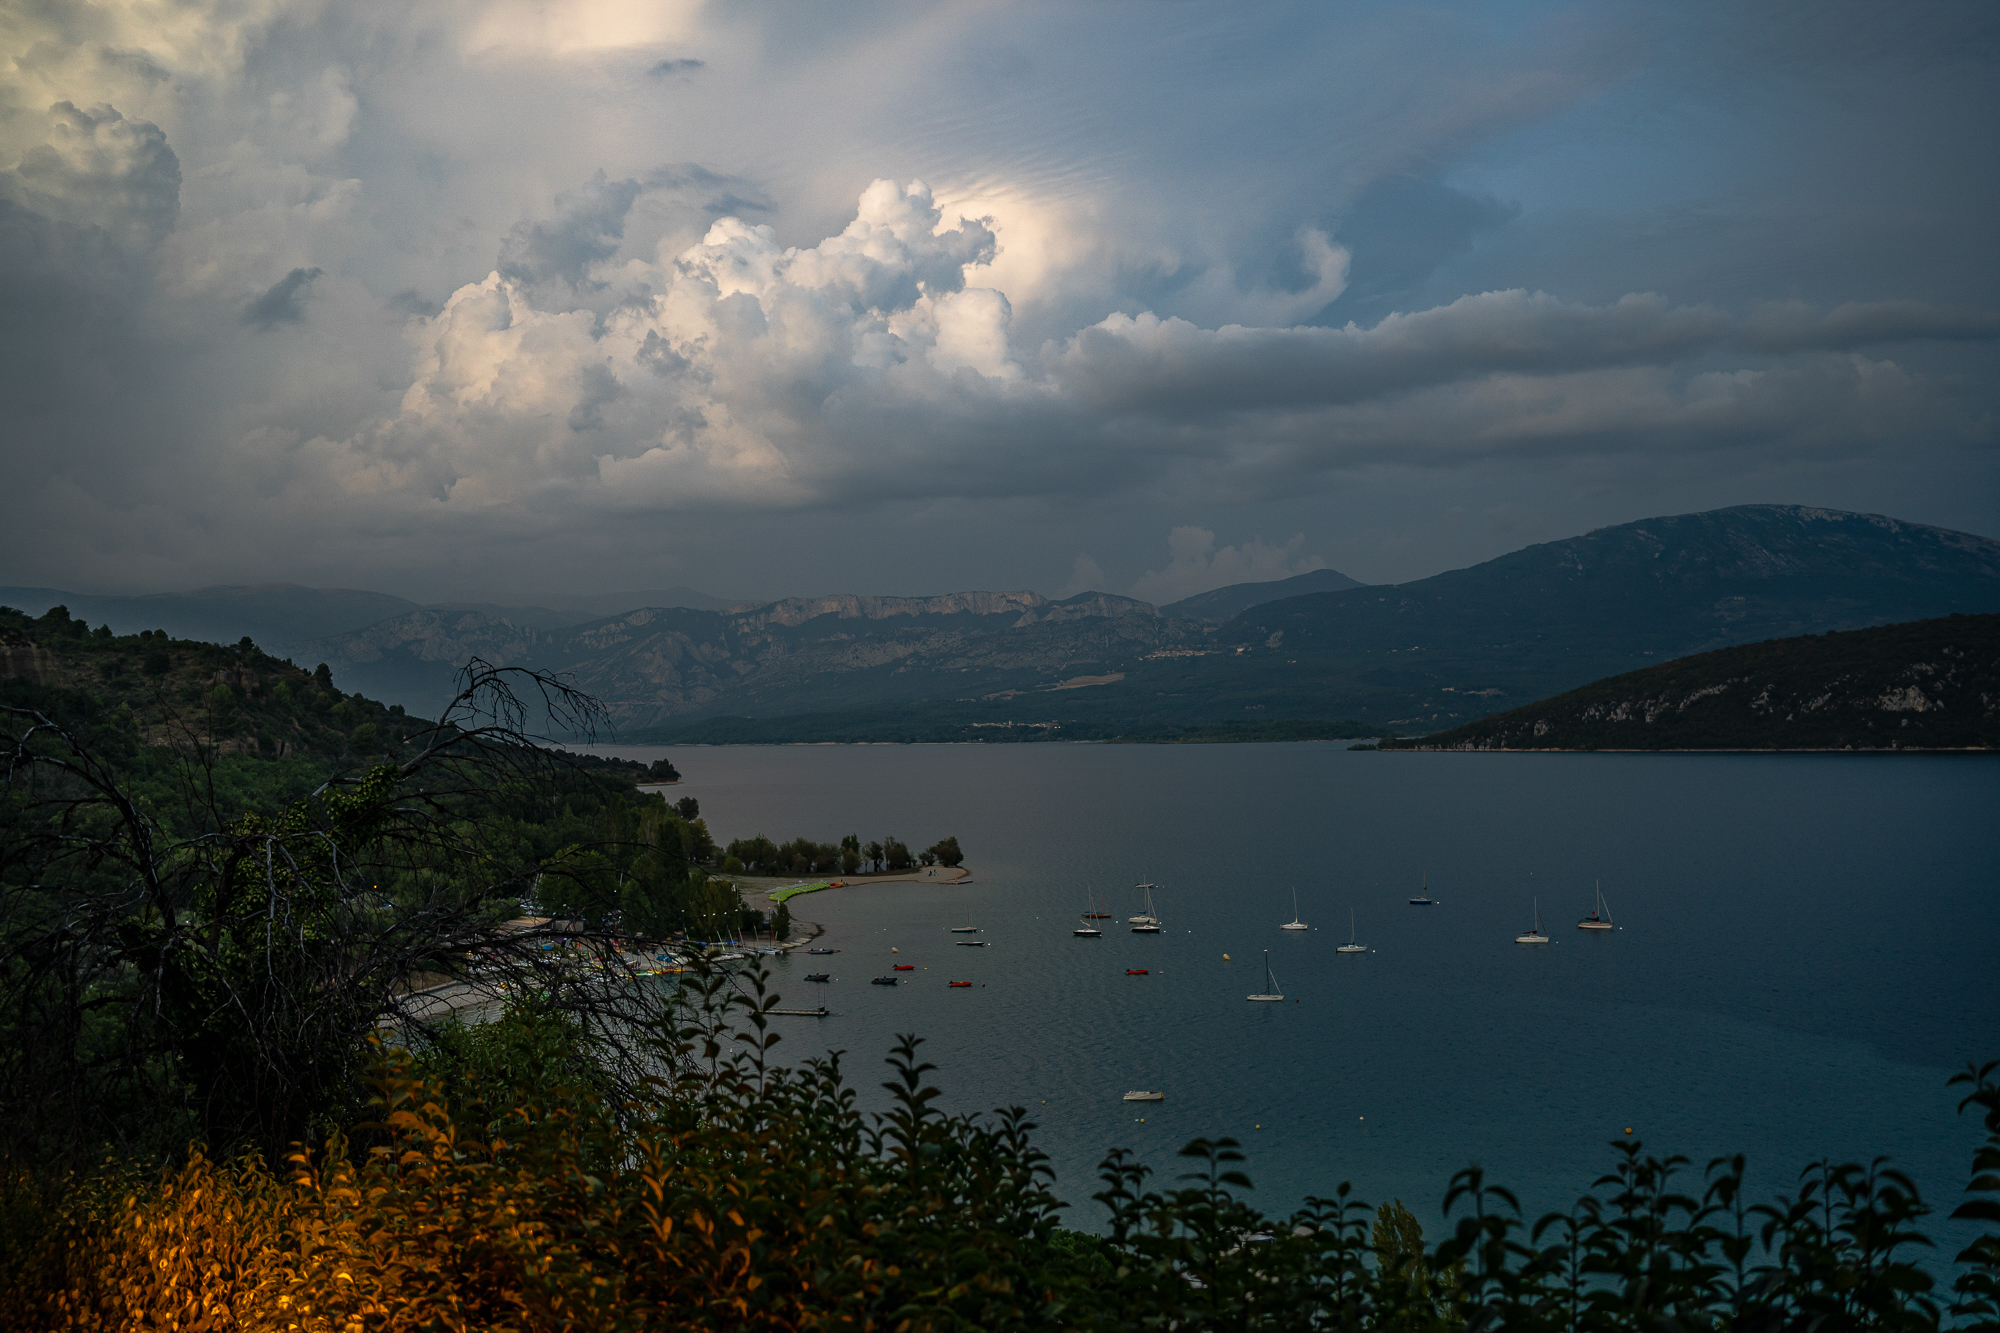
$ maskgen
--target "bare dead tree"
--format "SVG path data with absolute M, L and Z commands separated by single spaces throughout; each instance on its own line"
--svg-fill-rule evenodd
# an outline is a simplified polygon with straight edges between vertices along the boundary
M 245 1145 L 276 1155 L 336 1112 L 370 1033 L 437 1023 L 462 1002 L 531 994 L 581 1026 L 615 1105 L 649 1073 L 643 1034 L 665 1001 L 662 992 L 633 978 L 609 930 L 508 921 L 513 905 L 553 879 L 608 873 L 587 845 L 538 859 L 523 855 L 505 830 L 552 810 L 574 777 L 535 729 L 590 737 L 604 721 L 600 706 L 554 675 L 472 661 L 445 716 L 411 740 L 409 758 L 336 778 L 274 816 L 223 810 L 213 784 L 191 774 L 182 789 L 208 802 L 202 829 L 173 830 L 79 731 L 32 709 L 4 708 L 20 729 L 8 742 L 0 818 L 0 1104 L 17 1145 L 52 1163 L 112 1146 L 143 1152 L 171 1151 L 195 1136 L 218 1148 Z

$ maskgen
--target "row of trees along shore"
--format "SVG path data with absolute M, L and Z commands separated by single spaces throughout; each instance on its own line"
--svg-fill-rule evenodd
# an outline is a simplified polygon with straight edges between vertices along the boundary
M 727 846 L 721 868 L 726 872 L 770 875 L 859 874 L 866 867 L 870 873 L 895 873 L 921 866 L 961 867 L 965 857 L 955 836 L 948 836 L 915 855 L 902 840 L 892 837 L 863 844 L 855 833 L 845 836 L 838 844 L 820 843 L 801 837 L 779 845 L 760 833 L 752 838 L 734 840 Z
M 1024 1108 L 949 1115 L 914 1035 L 889 1053 L 890 1111 L 861 1113 L 839 1055 L 777 1064 L 769 974 L 698 969 L 669 983 L 630 975 L 613 912 L 696 900 L 700 814 L 532 742 L 530 719 L 586 734 L 601 714 L 558 678 L 471 663 L 443 720 L 404 719 L 254 650 L 94 634 L 0 610 L 0 716 L 12 722 L 0 808 L 0 1327 L 28 1329 L 405 1330 L 849 1329 L 2000 1330 L 2000 1062 L 1952 1079 L 1986 1130 L 1953 1217 L 1969 1242 L 1932 1254 L 1925 1192 L 1889 1163 L 1809 1162 L 1782 1193 L 1753 1197 L 1741 1157 L 1698 1165 L 1623 1140 L 1574 1206 L 1533 1220 L 1474 1166 L 1426 1205 L 1367 1204 L 1344 1186 L 1282 1214 L 1257 1209 L 1239 1144 L 1196 1138 L 1164 1179 L 1123 1149 L 1101 1163 L 1087 1232 L 1064 1209 Z M 441 983 L 508 989 L 493 1021 L 462 1025 L 425 998 Z M 561 929 L 518 919 L 524 900 L 577 909 Z

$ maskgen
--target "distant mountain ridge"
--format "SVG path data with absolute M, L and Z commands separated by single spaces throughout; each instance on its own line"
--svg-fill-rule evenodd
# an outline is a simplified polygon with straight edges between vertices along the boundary
M 1164 620 L 1151 604 L 1097 592 L 1055 602 L 1031 591 L 958 593 L 932 597 L 879 597 L 850 594 L 785 599 L 722 612 L 646 607 L 571 628 L 543 630 L 484 615 L 421 611 L 309 646 L 343 679 L 419 708 L 448 695 L 452 673 L 473 655 L 497 664 L 561 670 L 606 704 L 620 728 L 643 729 L 726 709 L 761 715 L 813 709 L 867 707 L 939 693 L 968 698 L 1033 691 L 1055 677 L 1078 676 L 1141 653 L 1178 644 L 1202 629 L 1187 622 Z
M 2000 748 L 2000 615 L 1956 616 L 1816 636 L 1806 635 L 1716 650 L 1593 683 L 1562 695 L 1417 740 L 1383 741 L 1382 749 L 1445 750 L 1955 750 Z
M 2000 610 L 2000 541 L 1888 518 L 1807 507 L 1765 505 L 1648 519 L 1536 545 L 1475 566 L 1407 584 L 1312 595 L 1254 607 L 1224 627 L 1221 638 L 1251 662 L 1279 656 L 1302 667 L 1294 684 L 1251 702 L 1297 708 L 1302 693 L 1317 692 L 1353 706 L 1329 715 L 1374 717 L 1400 729 L 1446 726 L 1661 661 L 1739 643 L 1948 615 Z
M 1340 591 L 1367 586 L 1336 570 L 1322 569 L 1278 580 L 1230 585 L 1164 605 L 1160 609 L 1163 615 L 1197 620 L 1226 621 L 1255 606 L 1311 593 Z
M 1222 624 L 1095 591 L 1056 602 L 1026 590 L 892 598 L 839 593 L 707 609 L 644 607 L 566 625 L 555 611 L 489 606 L 420 607 L 285 649 L 304 662 L 328 661 L 341 685 L 426 713 L 449 697 L 452 674 L 468 659 L 559 670 L 605 702 L 626 738 L 827 739 L 1299 738 L 1437 731 L 1643 667 L 1734 644 L 1949 615 L 2000 612 L 2000 541 L 1882 517 L 1798 506 L 1759 505 L 1642 520 L 1547 543 L 1407 584 L 1313 592 L 1255 603 Z M 1297 580 L 1214 590 L 1257 598 Z

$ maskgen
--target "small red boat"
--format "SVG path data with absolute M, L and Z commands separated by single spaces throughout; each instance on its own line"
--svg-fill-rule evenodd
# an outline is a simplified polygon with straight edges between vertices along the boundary
M 1127 969 L 1126 975 L 1130 976 L 1143 975 L 1148 975 L 1148 969 Z
M 964 988 L 969 987 L 973 984 L 968 981 L 952 981 L 947 984 L 954 988 Z
M 893 970 L 901 971 L 904 970 L 913 970 L 914 965 L 904 964 L 893 965 Z

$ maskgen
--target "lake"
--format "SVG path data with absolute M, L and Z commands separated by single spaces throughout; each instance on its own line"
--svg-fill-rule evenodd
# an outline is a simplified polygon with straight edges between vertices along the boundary
M 2000 1057 L 2000 764 L 1981 757 L 1383 754 L 1324 744 L 1148 746 L 1024 744 L 980 746 L 599 747 L 646 761 L 670 754 L 716 837 L 898 837 L 915 849 L 956 834 L 975 876 L 965 887 L 883 883 L 795 899 L 840 955 L 774 963 L 786 1000 L 831 1005 L 830 1019 L 781 1019 L 789 1059 L 838 1047 L 870 1106 L 895 1034 L 919 1032 L 950 1110 L 1029 1106 L 1077 1225 L 1091 1224 L 1096 1162 L 1111 1145 L 1130 1146 L 1171 1179 L 1178 1147 L 1197 1134 L 1241 1139 L 1260 1206 L 1280 1213 L 1349 1179 L 1366 1200 L 1404 1199 L 1433 1232 L 1449 1175 L 1472 1161 L 1518 1192 L 1531 1216 L 1569 1202 L 1611 1163 L 1606 1143 L 1629 1128 L 1653 1150 L 1686 1154 L 1695 1174 L 1715 1155 L 1748 1152 L 1760 1196 L 1786 1189 L 1809 1160 L 1893 1156 L 1946 1211 L 1957 1201 L 1980 1130 L 1944 1082 L 1969 1061 Z M 1161 935 L 1129 934 L 1140 880 L 1155 881 Z M 1095 941 L 1070 935 L 1091 892 L 1114 917 Z M 1578 931 L 1600 881 L 1618 931 Z M 1266 950 L 1286 1002 L 1255 1005 Z M 895 989 L 866 984 L 895 961 L 917 966 Z M 971 923 L 991 948 L 955 948 L 948 927 Z M 1538 902 L 1549 945 L 1518 946 Z M 1351 913 L 1366 955 L 1338 956 Z M 1164 1103 L 1125 1104 L 1122 1092 L 1159 1088 Z M 1286 932 L 1295 892 L 1309 932 Z M 1407 905 L 1424 882 L 1438 906 Z M 797 980 L 824 968 L 831 986 Z

